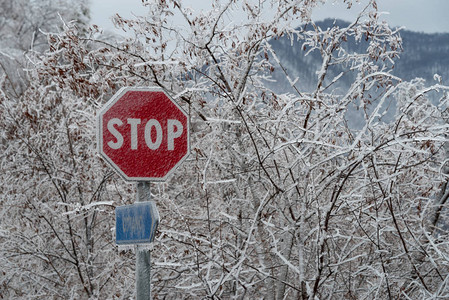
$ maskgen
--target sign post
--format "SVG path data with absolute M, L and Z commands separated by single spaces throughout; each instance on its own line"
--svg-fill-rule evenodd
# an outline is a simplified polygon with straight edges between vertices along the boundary
M 149 250 L 144 249 L 142 245 L 136 245 L 136 289 L 137 299 L 151 299 L 151 264 L 150 257 L 151 255 Z M 150 201 L 151 199 L 150 184 L 147 182 L 138 182 L 137 185 L 137 202 L 142 203 L 140 202 Z
M 136 244 L 136 292 L 138 300 L 151 299 L 151 275 L 150 252 L 143 244 L 148 244 L 153 241 L 156 229 L 159 222 L 159 216 L 155 203 L 151 201 L 150 181 L 165 181 L 186 158 L 189 152 L 189 124 L 186 112 L 159 88 L 133 88 L 127 87 L 119 90 L 100 110 L 97 116 L 97 139 L 98 151 L 102 158 L 126 180 L 137 182 L 137 204 L 116 208 L 116 244 Z

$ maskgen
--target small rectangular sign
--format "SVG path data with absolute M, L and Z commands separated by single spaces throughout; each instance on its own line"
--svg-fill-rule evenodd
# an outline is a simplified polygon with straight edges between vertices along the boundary
M 116 244 L 120 245 L 149 243 L 153 242 L 155 234 L 159 221 L 159 214 L 156 205 L 152 200 L 148 202 L 140 202 L 130 205 L 116 207 Z

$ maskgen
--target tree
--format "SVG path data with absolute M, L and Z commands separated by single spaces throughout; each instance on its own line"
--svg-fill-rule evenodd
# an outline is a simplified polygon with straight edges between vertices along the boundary
M 2 90 L 7 93 L 11 94 L 11 97 L 18 97 L 27 86 L 26 77 L 23 73 L 29 62 L 26 57 L 30 52 L 37 51 L 39 52 L 44 50 L 48 47 L 47 38 L 47 34 L 62 31 L 61 20 L 75 20 L 81 28 L 89 23 L 89 11 L 85 0 L 68 1 L 66 0 L 45 0 L 41 1 L 27 0 L 10 1 L 8 0 L 0 0 L 0 76 L 4 78 Z
M 319 28 L 310 19 L 310 14 L 321 1 L 243 1 L 213 2 L 211 11 L 196 14 L 177 1 L 144 1 L 149 13 L 145 17 L 126 20 L 116 16 L 116 25 L 134 33 L 133 37 L 117 43 L 103 40 L 96 28 L 84 33 L 68 23 L 62 33 L 49 35 L 50 49 L 32 59 L 35 67 L 28 71 L 31 85 L 19 102 L 3 96 L 1 100 L 3 137 L 2 163 L 3 200 L 1 250 L 5 273 L 2 292 L 11 295 L 47 293 L 56 298 L 125 298 L 131 296 L 133 284 L 133 252 L 117 250 L 113 243 L 113 206 L 133 200 L 133 189 L 110 171 L 94 154 L 94 118 L 96 110 L 121 86 L 160 86 L 190 113 L 192 155 L 167 183 L 153 184 L 153 195 L 162 216 L 153 250 L 153 298 L 239 298 L 296 299 L 421 298 L 444 297 L 448 292 L 447 244 L 444 215 L 447 198 L 446 133 L 447 86 L 440 83 L 429 87 L 418 81 L 405 82 L 388 72 L 402 47 L 399 33 L 380 21 L 375 1 L 368 1 L 357 19 L 345 27 Z M 269 42 L 280 38 L 303 40 L 302 56 L 312 52 L 320 53 L 323 65 L 316 71 L 313 92 L 300 91 Z M 345 74 L 330 75 L 336 66 L 353 73 L 355 80 L 349 89 L 340 94 L 332 89 Z M 273 70 L 281 70 L 292 89 L 280 93 L 270 89 Z M 365 49 L 359 53 L 346 53 L 343 46 L 348 39 L 366 40 Z M 355 106 L 360 113 L 360 129 L 349 128 L 350 108 Z M 437 105 L 425 97 L 431 92 L 441 96 Z M 245 15 L 232 24 L 232 15 L 242 10 Z M 396 110 L 393 120 L 385 116 L 389 107 Z M 172 18 L 182 19 L 186 27 L 173 25 Z

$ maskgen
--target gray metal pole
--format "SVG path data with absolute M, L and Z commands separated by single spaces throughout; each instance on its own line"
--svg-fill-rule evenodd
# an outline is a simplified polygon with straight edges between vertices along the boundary
M 151 271 L 150 254 L 150 250 L 146 249 L 145 246 L 140 245 L 136 245 L 136 288 L 137 300 L 151 300 Z M 150 186 L 150 182 L 137 182 L 137 202 L 143 202 L 151 200 Z

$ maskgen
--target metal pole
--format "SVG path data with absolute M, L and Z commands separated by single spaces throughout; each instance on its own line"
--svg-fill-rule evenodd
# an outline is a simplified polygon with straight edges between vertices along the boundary
M 137 300 L 151 300 L 151 275 L 150 250 L 141 245 L 136 245 L 136 288 Z M 137 182 L 137 202 L 143 202 L 151 200 L 150 186 L 150 182 Z

